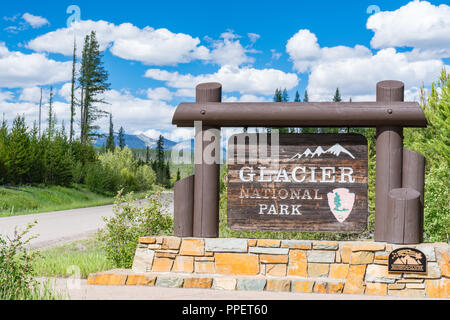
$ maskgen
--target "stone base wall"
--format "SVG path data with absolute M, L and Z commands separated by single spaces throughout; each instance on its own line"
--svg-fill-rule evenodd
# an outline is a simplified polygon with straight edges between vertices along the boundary
M 153 284 L 165 286 L 173 282 L 179 287 L 204 287 L 234 290 L 256 290 L 380 295 L 450 298 L 450 270 L 449 266 L 450 248 L 446 243 L 426 243 L 418 245 L 404 246 L 369 241 L 353 242 L 249 239 L 232 238 L 228 239 L 222 238 L 181 238 L 169 236 L 165 237 L 140 237 L 132 269 L 124 280 L 124 284 L 130 280 L 133 285 L 137 277 L 150 278 L 154 279 Z M 427 256 L 427 274 L 389 273 L 387 267 L 389 252 L 400 247 L 417 248 Z M 96 284 L 95 276 L 91 276 L 90 283 Z

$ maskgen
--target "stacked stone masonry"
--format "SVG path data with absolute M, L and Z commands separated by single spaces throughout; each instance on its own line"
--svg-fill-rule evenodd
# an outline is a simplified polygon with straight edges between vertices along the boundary
M 231 290 L 284 291 L 311 293 L 333 293 L 445 298 L 450 298 L 450 254 L 449 245 L 444 243 L 428 243 L 404 246 L 367 241 L 359 242 L 314 241 L 298 240 L 279 240 L 207 238 L 182 238 L 167 236 L 141 237 L 135 255 L 132 270 L 115 270 L 89 275 L 88 284 L 109 285 L 151 285 L 167 287 L 207 288 Z M 408 247 L 417 248 L 427 256 L 427 273 L 389 273 L 387 267 L 389 252 L 400 247 Z

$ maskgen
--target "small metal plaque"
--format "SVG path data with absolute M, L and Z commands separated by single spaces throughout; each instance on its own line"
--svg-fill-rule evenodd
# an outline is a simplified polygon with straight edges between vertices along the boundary
M 427 273 L 427 263 L 425 254 L 419 250 L 412 248 L 398 248 L 390 253 L 388 260 L 388 271 L 391 272 L 414 273 Z

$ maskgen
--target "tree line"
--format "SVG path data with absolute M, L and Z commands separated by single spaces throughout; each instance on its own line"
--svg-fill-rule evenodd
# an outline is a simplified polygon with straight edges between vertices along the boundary
M 93 31 L 85 37 L 78 73 L 76 68 L 77 60 L 77 46 L 74 40 L 72 66 L 69 131 L 66 132 L 64 121 L 59 127 L 54 109 L 54 89 L 50 87 L 45 131 L 43 119 L 42 88 L 39 106 L 39 117 L 29 129 L 23 116 L 18 115 L 13 121 L 11 129 L 3 116 L 0 129 L 0 184 L 16 185 L 33 183 L 40 184 L 70 185 L 72 183 L 86 183 L 91 181 L 96 191 L 116 193 L 115 188 L 133 184 L 132 190 L 144 186 L 136 180 L 147 181 L 144 187 L 149 188 L 151 183 L 155 182 L 152 177 L 140 177 L 143 175 L 152 176 L 156 171 L 160 185 L 170 186 L 170 172 L 168 164 L 164 163 L 159 159 L 154 163 L 141 163 L 135 159 L 130 151 L 125 151 L 125 132 L 122 126 L 119 131 L 117 149 L 114 139 L 113 115 L 100 107 L 107 104 L 103 94 L 110 88 L 108 72 L 102 63 L 103 56 L 96 37 L 96 33 Z M 110 125 L 106 148 L 110 156 L 101 156 L 93 145 L 94 140 L 101 136 L 97 120 L 109 115 Z M 123 161 L 121 166 L 111 165 L 111 163 Z M 102 172 L 105 177 L 95 177 L 97 172 Z M 111 156 L 120 159 L 111 160 Z

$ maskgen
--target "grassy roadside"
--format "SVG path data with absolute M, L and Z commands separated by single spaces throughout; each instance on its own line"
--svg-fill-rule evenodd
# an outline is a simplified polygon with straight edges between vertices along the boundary
M 19 215 L 48 212 L 65 210 L 98 206 L 113 204 L 116 197 L 101 195 L 93 192 L 83 185 L 74 184 L 70 187 L 37 185 L 38 186 L 20 186 L 14 187 L 10 186 L 6 187 L 0 187 L 0 217 L 14 216 Z M 136 199 L 145 197 L 145 192 L 135 194 Z
M 108 260 L 105 253 L 100 244 L 95 237 L 74 242 L 60 246 L 43 250 L 40 253 L 33 261 L 33 267 L 37 277 L 79 277 L 86 279 L 89 274 L 105 270 L 109 270 L 114 268 L 113 264 Z

